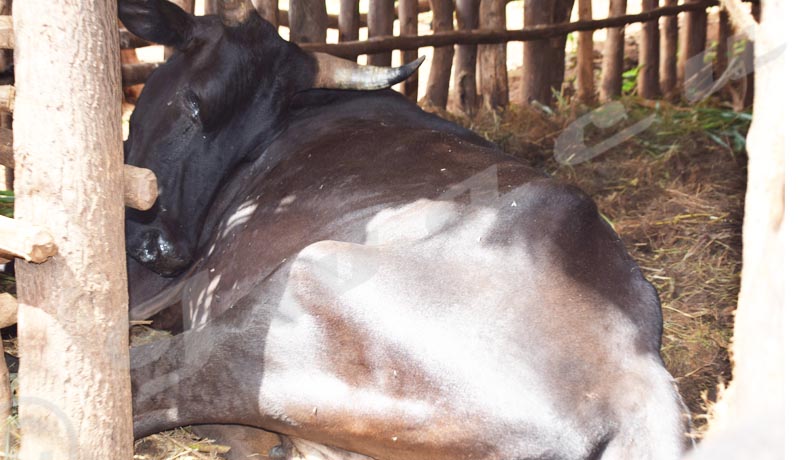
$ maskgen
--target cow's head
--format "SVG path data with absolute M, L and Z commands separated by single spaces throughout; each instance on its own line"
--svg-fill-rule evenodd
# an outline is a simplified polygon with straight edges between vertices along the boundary
M 281 120 L 293 94 L 310 88 L 374 89 L 385 88 L 406 78 L 418 67 L 419 62 L 395 69 L 363 66 L 331 56 L 306 52 L 280 38 L 275 28 L 254 13 L 238 24 L 225 26 L 217 16 L 194 17 L 166 0 L 119 0 L 120 19 L 131 32 L 147 40 L 172 47 L 175 53 L 150 76 L 130 121 L 130 135 L 125 147 L 126 163 L 154 170 L 159 182 L 159 198 L 155 206 L 148 212 L 129 211 L 126 224 L 126 242 L 128 254 L 157 273 L 168 276 L 177 275 L 191 263 L 208 208 L 223 181 L 236 166 L 256 158 L 281 128 Z

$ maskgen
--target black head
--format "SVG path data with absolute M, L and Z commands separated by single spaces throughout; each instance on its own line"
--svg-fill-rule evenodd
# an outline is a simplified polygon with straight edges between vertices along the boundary
M 126 244 L 129 255 L 155 272 L 167 276 L 177 275 L 191 264 L 207 212 L 224 180 L 236 167 L 261 155 L 269 142 L 282 127 L 281 121 L 292 96 L 297 92 L 315 87 L 358 89 L 384 88 L 405 78 L 415 70 L 419 63 L 395 69 L 362 68 L 351 62 L 330 56 L 308 53 L 281 38 L 274 27 L 254 13 L 238 24 L 225 26 L 217 16 L 194 17 L 166 0 L 119 0 L 119 17 L 129 30 L 144 39 L 175 48 L 171 58 L 150 76 L 130 120 L 130 134 L 125 146 L 126 163 L 150 169 L 157 175 L 160 196 L 152 209 L 145 212 L 129 210 L 126 222 Z

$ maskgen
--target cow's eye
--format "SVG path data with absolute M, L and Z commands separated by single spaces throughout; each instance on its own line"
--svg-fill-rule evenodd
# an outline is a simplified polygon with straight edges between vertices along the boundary
M 199 123 L 201 122 L 200 111 L 200 100 L 196 93 L 191 90 L 187 90 L 185 94 L 185 104 L 188 111 L 189 115 L 194 122 Z

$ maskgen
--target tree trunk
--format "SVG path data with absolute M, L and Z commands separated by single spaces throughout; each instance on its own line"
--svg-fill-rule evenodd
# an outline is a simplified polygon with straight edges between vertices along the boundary
M 351 41 L 359 39 L 359 29 L 360 23 L 359 4 L 358 0 L 340 0 L 340 10 L 338 18 L 339 42 Z M 353 57 L 355 60 L 356 56 Z
M 578 32 L 577 53 L 577 68 L 576 76 L 577 98 L 580 102 L 588 104 L 593 102 L 595 96 L 594 83 L 593 46 L 593 32 Z M 592 4 L 591 0 L 579 0 L 579 20 L 592 20 Z
M 19 375 L 19 419 L 22 435 L 20 459 L 64 458 L 85 459 L 130 459 L 133 455 L 131 399 L 128 350 L 128 321 L 124 234 L 123 163 L 120 103 L 119 42 L 116 1 L 110 0 L 27 0 L 16 3 L 14 13 L 17 93 L 15 106 L 14 145 L 16 156 L 16 218 L 45 227 L 56 237 L 59 253 L 49 261 L 39 265 L 17 261 L 16 273 L 19 304 L 18 337 L 20 353 L 24 355 Z
M 729 13 L 721 8 L 719 11 L 718 34 L 718 41 L 716 53 L 716 58 L 714 66 L 714 70 L 715 78 L 719 78 L 723 74 L 727 67 L 729 62 L 728 57 L 728 41 L 731 36 L 731 28 L 729 20 Z
M 661 30 L 659 82 L 661 91 L 665 98 L 671 99 L 675 98 L 677 79 L 677 59 L 678 37 L 678 20 L 677 16 L 668 16 L 661 19 Z M 664 6 L 675 6 L 679 2 L 676 0 L 664 0 Z
M 648 99 L 655 99 L 659 94 L 659 39 L 658 20 L 642 23 L 639 47 L 639 64 L 640 68 L 637 78 L 637 88 L 639 96 Z M 658 0 L 642 0 L 642 12 L 648 11 L 658 8 Z
M 563 82 L 565 67 L 564 61 L 565 55 L 566 35 L 549 39 L 526 42 L 523 46 L 523 76 L 522 95 L 525 102 L 529 103 L 535 100 L 548 106 L 552 103 L 553 91 L 559 91 Z M 575 0 L 525 0 L 524 23 L 526 27 L 538 25 L 568 22 Z
M 407 35 L 412 36 L 416 36 L 418 32 L 418 5 L 417 0 L 399 0 L 398 12 L 399 24 L 399 31 L 401 36 Z M 416 103 L 418 97 L 418 72 L 414 72 L 403 84 L 402 91 L 404 95 Z M 418 58 L 418 51 L 416 50 L 404 51 L 401 54 L 401 60 L 403 64 L 411 62 Z
M 480 82 L 480 91 L 484 107 L 493 110 L 506 108 L 509 100 L 508 77 L 506 63 L 506 44 L 499 44 L 495 45 L 478 45 L 478 51 Z M 481 0 L 479 13 L 480 17 L 479 21 L 481 29 L 488 29 L 501 30 L 506 28 L 505 0 Z
M 290 40 L 296 43 L 324 43 L 326 40 L 327 26 L 327 16 L 325 0 L 290 0 L 289 5 Z
M 457 45 L 455 50 L 455 76 L 454 81 L 456 94 L 455 109 L 469 116 L 473 116 L 478 107 L 478 102 L 476 80 L 477 54 L 477 45 Z M 479 8 L 480 0 L 456 0 L 456 15 L 459 30 L 470 30 L 477 29 L 479 24 Z
M 692 457 L 696 460 L 724 459 L 729 460 L 791 458 L 784 453 L 785 437 L 792 432 L 784 428 L 787 411 L 784 402 L 784 353 L 792 347 L 784 347 L 784 326 L 785 258 L 784 205 L 785 185 L 784 158 L 787 141 L 785 134 L 792 124 L 789 112 L 795 105 L 790 98 L 795 93 L 792 76 L 788 71 L 786 53 L 781 51 L 760 63 L 755 77 L 756 93 L 752 124 L 747 137 L 748 163 L 748 176 L 743 229 L 743 261 L 740 292 L 732 342 L 733 379 L 716 404 L 708 433 Z M 764 17 L 757 30 L 755 46 L 759 55 L 764 55 L 794 41 L 792 31 L 787 30 L 789 13 L 787 3 L 776 0 L 762 0 Z
M 252 0 L 253 5 L 260 16 L 277 28 L 279 27 L 279 17 L 280 19 L 278 0 Z
M 677 78 L 681 85 L 685 85 L 688 78 L 692 78 L 692 75 L 687 75 L 687 61 L 704 53 L 706 44 L 707 13 L 705 9 L 700 11 L 691 11 L 683 14 L 684 20 L 684 24 L 680 31 L 680 48 L 677 72 Z M 699 0 L 686 0 L 687 3 L 693 3 Z
M 622 88 L 622 77 L 624 61 L 624 37 L 625 31 L 624 27 L 607 29 L 607 36 L 604 48 L 602 67 L 602 79 L 600 91 L 600 98 L 602 102 L 606 102 L 620 96 Z M 623 16 L 626 12 L 627 4 L 627 0 L 610 0 L 609 7 L 609 17 Z
M 445 109 L 447 104 L 449 90 L 449 86 L 454 54 L 454 46 L 435 47 L 427 85 L 426 96 L 429 103 L 434 107 Z M 454 5 L 453 0 L 430 0 L 431 7 L 433 12 L 433 29 L 434 33 L 444 31 L 454 31 L 453 22 Z
M 392 29 L 394 13 L 393 0 L 370 0 L 368 14 L 368 36 L 371 37 L 392 35 L 393 31 Z M 368 63 L 372 65 L 388 66 L 391 65 L 391 52 L 387 52 L 368 56 Z

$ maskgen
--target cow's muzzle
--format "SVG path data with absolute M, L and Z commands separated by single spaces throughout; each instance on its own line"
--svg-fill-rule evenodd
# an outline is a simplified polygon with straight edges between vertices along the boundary
M 170 277 L 179 275 L 192 263 L 189 247 L 166 236 L 161 230 L 151 228 L 141 232 L 135 237 L 129 239 L 127 250 L 130 256 L 149 269 L 161 275 Z

